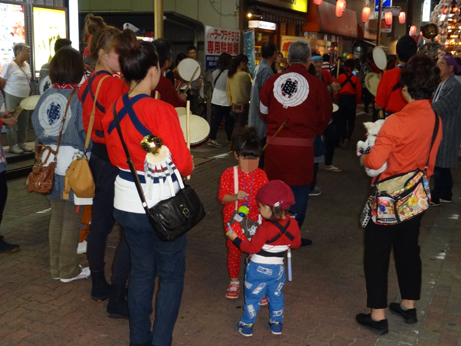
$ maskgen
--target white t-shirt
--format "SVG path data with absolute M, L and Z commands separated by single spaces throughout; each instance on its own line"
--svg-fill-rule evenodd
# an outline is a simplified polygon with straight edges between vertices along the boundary
M 227 98 L 226 87 L 228 70 L 227 69 L 221 72 L 218 68 L 212 74 L 212 83 L 214 88 L 211 102 L 212 104 L 227 107 L 229 106 L 229 102 Z M 217 79 L 218 75 L 220 77 Z M 215 83 L 216 80 L 216 85 Z
M 7 80 L 4 90 L 7 93 L 13 96 L 20 97 L 24 98 L 29 96 L 30 92 L 30 86 L 29 82 L 32 76 L 29 64 L 26 61 L 24 67 L 19 67 L 17 63 L 12 60 L 4 65 L 1 73 L 0 77 Z

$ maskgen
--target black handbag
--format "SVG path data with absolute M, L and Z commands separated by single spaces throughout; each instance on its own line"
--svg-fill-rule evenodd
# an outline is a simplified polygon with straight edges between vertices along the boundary
M 113 111 L 115 124 L 126 155 L 128 164 L 144 209 L 148 217 L 150 223 L 157 236 L 164 241 L 174 241 L 182 236 L 198 224 L 205 217 L 205 211 L 202 203 L 199 197 L 193 188 L 187 185 L 178 191 L 175 196 L 169 198 L 161 201 L 151 208 L 148 207 L 137 172 L 131 160 L 129 152 L 122 135 L 119 119 L 114 103 Z M 179 175 L 178 179 L 182 179 Z

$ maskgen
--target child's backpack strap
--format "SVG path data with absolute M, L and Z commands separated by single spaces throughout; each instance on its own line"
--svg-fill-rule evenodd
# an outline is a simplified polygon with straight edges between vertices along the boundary
M 239 190 L 238 189 L 238 167 L 237 165 L 233 167 L 234 177 L 234 192 L 237 196 Z M 238 208 L 238 201 L 236 198 L 235 205 L 235 209 L 237 212 Z
M 290 218 L 287 223 L 284 227 L 277 222 L 273 220 L 267 220 L 267 222 L 269 222 L 275 226 L 279 229 L 280 233 L 278 234 L 273 238 L 267 241 L 266 240 L 266 244 L 274 243 L 284 235 L 290 239 L 292 241 L 294 240 L 294 236 L 288 232 L 288 228 L 289 228 L 291 222 Z

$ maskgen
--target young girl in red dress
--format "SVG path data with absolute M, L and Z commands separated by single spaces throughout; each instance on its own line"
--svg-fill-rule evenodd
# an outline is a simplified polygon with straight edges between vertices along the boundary
M 233 148 L 235 157 L 238 161 L 238 166 L 227 168 L 220 178 L 219 199 L 224 205 L 223 211 L 224 229 L 226 231 L 233 215 L 238 210 L 243 206 L 248 207 L 248 213 L 246 217 L 255 222 L 260 222 L 260 215 L 258 209 L 258 205 L 255 198 L 258 191 L 268 180 L 266 173 L 262 170 L 258 168 L 259 161 L 262 151 L 256 129 L 257 128 L 252 127 L 248 128 L 243 128 L 234 133 L 233 142 Z M 239 295 L 240 289 L 239 277 L 242 252 L 229 240 L 227 240 L 228 255 L 227 259 L 228 271 L 231 281 L 227 290 L 226 297 L 230 299 L 237 299 Z

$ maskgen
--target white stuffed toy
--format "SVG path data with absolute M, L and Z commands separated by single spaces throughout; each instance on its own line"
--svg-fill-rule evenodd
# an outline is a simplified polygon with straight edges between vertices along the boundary
M 367 130 L 368 135 L 366 141 L 358 141 L 357 146 L 357 156 L 361 156 L 363 154 L 368 154 L 375 143 L 376 138 L 385 120 L 378 120 L 374 122 L 365 122 L 364 125 Z M 375 177 L 387 169 L 387 161 L 381 168 L 377 170 L 370 169 L 366 167 L 365 168 L 367 175 L 371 177 Z

